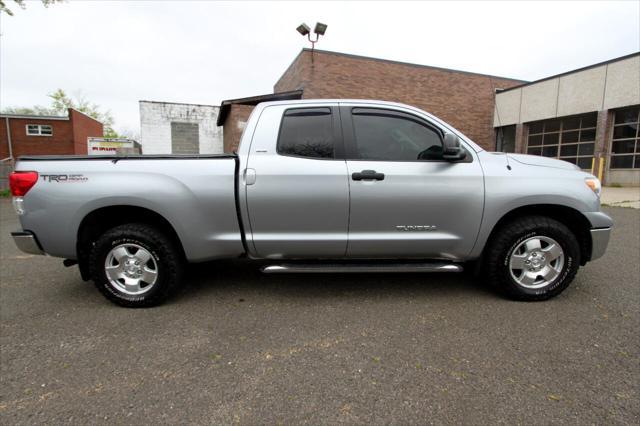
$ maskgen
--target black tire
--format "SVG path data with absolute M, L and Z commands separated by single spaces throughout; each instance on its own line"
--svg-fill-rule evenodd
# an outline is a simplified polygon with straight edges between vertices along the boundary
M 153 227 L 145 224 L 125 224 L 113 228 L 105 232 L 96 242 L 91 251 L 89 264 L 92 280 L 100 292 L 108 299 L 114 303 L 126 307 L 135 308 L 155 306 L 165 301 L 171 293 L 179 284 L 182 276 L 183 266 L 182 256 L 173 241 L 160 231 Z M 134 295 L 123 292 L 108 279 L 105 269 L 105 263 L 111 250 L 123 244 L 129 244 L 139 246 L 145 249 L 150 253 L 157 268 L 156 270 L 157 276 L 152 286 L 142 294 Z
M 542 216 L 526 216 L 514 220 L 506 224 L 496 231 L 490 242 L 483 258 L 485 263 L 485 276 L 491 285 L 496 288 L 509 298 L 525 301 L 537 301 L 546 300 L 559 294 L 566 289 L 573 280 L 578 270 L 580 263 L 580 248 L 576 236 L 562 223 L 550 218 Z M 564 263 L 558 276 L 542 288 L 530 288 L 520 285 L 512 276 L 509 263 L 512 254 L 522 242 L 535 236 L 551 238 L 557 242 L 563 250 L 564 258 Z

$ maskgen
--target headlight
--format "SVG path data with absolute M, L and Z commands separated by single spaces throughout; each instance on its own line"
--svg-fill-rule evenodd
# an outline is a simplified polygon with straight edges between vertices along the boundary
M 585 182 L 588 187 L 599 197 L 600 197 L 601 191 L 601 184 L 599 180 L 595 177 L 587 177 L 589 178 L 585 178 Z

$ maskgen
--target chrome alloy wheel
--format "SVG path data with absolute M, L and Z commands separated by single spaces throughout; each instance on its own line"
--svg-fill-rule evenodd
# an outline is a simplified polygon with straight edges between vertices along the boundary
M 538 289 L 546 286 L 552 283 L 560 274 L 564 265 L 564 252 L 561 246 L 553 239 L 545 236 L 536 236 L 527 239 L 519 244 L 510 256 L 509 267 L 512 278 L 521 286 L 530 289 Z
M 129 295 L 139 295 L 148 292 L 156 282 L 158 277 L 158 266 L 154 258 L 148 250 L 136 244 L 128 243 L 116 246 L 107 254 L 105 262 L 105 272 L 108 279 L 111 284 L 116 290 Z

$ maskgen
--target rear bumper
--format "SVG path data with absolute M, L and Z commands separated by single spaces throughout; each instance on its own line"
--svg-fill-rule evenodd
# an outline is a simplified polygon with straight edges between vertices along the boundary
M 45 254 L 40 245 L 36 237 L 32 232 L 28 231 L 17 231 L 11 233 L 12 236 L 17 247 L 23 252 L 30 254 L 41 255 Z
M 592 244 L 591 261 L 602 257 L 608 245 L 612 228 L 608 226 L 608 228 L 590 229 Z

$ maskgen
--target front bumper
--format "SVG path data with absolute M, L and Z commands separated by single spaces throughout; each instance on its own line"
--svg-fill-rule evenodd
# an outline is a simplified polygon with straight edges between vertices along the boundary
M 42 249 L 36 237 L 32 232 L 28 231 L 18 231 L 10 233 L 12 236 L 17 247 L 23 252 L 30 254 L 40 255 L 44 255 L 45 253 Z
M 612 228 L 608 226 L 608 228 L 591 229 L 592 249 L 590 260 L 592 261 L 601 257 L 602 257 L 608 245 Z

